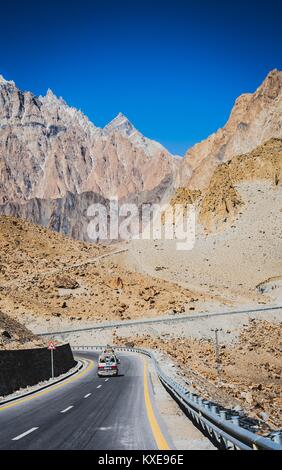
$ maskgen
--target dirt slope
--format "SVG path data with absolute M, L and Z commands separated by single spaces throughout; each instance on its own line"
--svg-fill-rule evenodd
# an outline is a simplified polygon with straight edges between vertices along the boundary
M 263 180 L 270 181 L 274 187 L 280 185 L 282 181 L 282 139 L 272 139 L 261 146 L 260 146 L 250 153 L 245 155 L 235 157 L 228 162 L 217 167 L 215 171 L 209 186 L 205 192 L 200 210 L 200 221 L 206 228 L 211 229 L 218 227 L 224 222 L 228 221 L 232 221 L 244 203 L 239 193 L 236 189 L 236 185 L 244 181 L 254 181 Z
M 24 326 L 15 320 L 11 318 L 1 311 L 0 312 L 0 350 L 11 349 L 11 350 L 18 349 L 27 349 L 31 348 L 42 347 L 45 345 L 44 341 L 35 335 L 29 330 Z
M 118 248 L 89 245 L 68 238 L 21 220 L 10 217 L 0 217 L 0 250 L 1 262 L 0 285 L 0 308 L 10 315 L 28 324 L 32 322 L 42 325 L 48 323 L 54 328 L 61 327 L 65 321 L 72 322 L 102 321 L 162 315 L 168 312 L 184 312 L 187 304 L 194 309 L 195 301 L 199 302 L 203 296 L 184 288 L 150 276 L 137 273 L 119 266 L 116 255 L 110 254 Z
M 189 251 L 178 251 L 175 241 L 165 240 L 154 241 L 140 240 L 132 241 L 124 264 L 130 269 L 155 276 L 180 285 L 218 298 L 222 306 L 230 303 L 237 306 L 279 302 L 281 298 L 281 290 L 278 284 L 272 289 L 259 289 L 259 285 L 282 275 L 282 143 L 281 139 L 273 139 L 248 154 L 236 157 L 218 167 L 207 190 L 203 191 L 192 191 L 188 188 L 180 189 L 172 200 L 172 204 L 195 204 L 197 213 L 196 240 L 193 249 Z M 162 269 L 158 270 L 159 265 Z

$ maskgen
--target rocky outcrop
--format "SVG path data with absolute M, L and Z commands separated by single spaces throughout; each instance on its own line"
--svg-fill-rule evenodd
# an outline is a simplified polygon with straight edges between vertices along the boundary
M 16 320 L 11 318 L 0 310 L 0 350 L 7 349 L 24 349 L 34 347 L 41 347 L 44 345 L 43 341 L 24 326 Z
M 282 71 L 273 70 L 267 77 L 263 83 L 255 93 L 244 94 L 238 98 L 232 111 L 230 118 L 224 128 L 220 129 L 205 140 L 191 148 L 187 153 L 181 169 L 181 185 L 195 189 L 203 189 L 207 187 L 217 166 L 222 163 L 227 162 L 234 156 L 245 154 L 251 151 L 263 143 L 272 138 L 282 138 Z
M 89 224 L 92 218 L 88 216 L 88 210 L 92 204 L 102 204 L 109 212 L 110 201 L 99 194 L 89 191 L 78 194 L 78 193 L 67 192 L 63 198 L 49 199 L 35 198 L 22 202 L 7 202 L 0 205 L 0 215 L 9 215 L 35 223 L 78 240 L 89 242 L 93 241 L 88 232 Z M 173 192 L 173 179 L 171 175 L 163 180 L 159 185 L 152 190 L 129 194 L 127 197 L 119 200 L 120 207 L 124 203 L 135 204 L 141 209 L 143 204 L 150 203 L 160 203 L 164 197 L 169 197 Z M 132 230 L 138 233 L 139 221 L 139 216 L 132 223 Z M 102 241 L 108 241 L 107 239 Z
M 9 215 L 27 220 L 34 223 L 41 225 L 55 231 L 69 236 L 75 239 L 86 241 L 90 241 L 87 231 L 90 219 L 87 215 L 88 208 L 93 204 L 102 204 L 108 207 L 108 200 L 97 194 L 92 192 L 87 192 L 80 194 L 67 192 L 64 197 L 57 199 L 41 199 L 39 198 L 31 199 L 23 203 L 15 202 L 10 202 L 0 205 L 0 215 Z
M 228 163 L 224 163 L 218 166 L 215 171 L 208 188 L 204 193 L 200 208 L 200 222 L 208 229 L 218 228 L 223 222 L 232 221 L 239 209 L 244 203 L 239 193 L 236 188 L 236 185 L 244 181 L 265 180 L 270 181 L 276 188 L 282 181 L 282 140 L 278 139 L 272 139 L 248 154 L 232 158 Z
M 67 275 L 58 275 L 54 282 L 55 287 L 62 289 L 73 290 L 78 288 L 79 287 L 79 283 L 73 278 Z
M 209 232 L 223 227 L 222 222 L 232 222 L 237 215 L 244 202 L 236 186 L 242 182 L 260 181 L 265 180 L 270 182 L 274 188 L 280 186 L 282 181 L 282 139 L 277 139 L 273 138 L 249 153 L 233 157 L 227 163 L 222 163 L 216 167 L 207 187 L 201 190 L 190 189 L 189 187 L 178 188 L 175 194 L 171 200 L 172 205 L 180 204 L 185 205 L 194 204 L 199 214 L 198 220 Z

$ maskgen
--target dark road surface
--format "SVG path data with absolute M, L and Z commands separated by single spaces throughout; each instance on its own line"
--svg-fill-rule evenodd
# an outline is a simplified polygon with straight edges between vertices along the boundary
M 0 449 L 49 450 L 63 449 L 130 450 L 144 450 L 167 449 L 169 438 L 155 410 L 154 397 L 143 358 L 133 354 L 119 356 L 121 360 L 119 377 L 103 378 L 97 378 L 97 353 L 82 353 L 81 357 L 89 362 L 87 370 L 64 383 L 11 404 L 0 406 Z

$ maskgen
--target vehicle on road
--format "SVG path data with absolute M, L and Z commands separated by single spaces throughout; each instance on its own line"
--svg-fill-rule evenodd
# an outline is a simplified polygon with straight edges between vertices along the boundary
M 118 376 L 118 367 L 119 361 L 115 355 L 113 354 L 107 354 L 103 353 L 99 358 L 98 363 L 98 369 L 97 373 L 99 377 L 106 376 Z
M 109 345 L 108 344 L 104 350 L 104 354 L 110 354 L 115 355 L 115 352 L 113 347 Z
M 104 350 L 104 355 L 109 356 L 107 355 L 112 355 L 116 357 L 117 363 L 118 364 L 120 364 L 120 361 L 113 347 L 109 345 L 108 344 Z

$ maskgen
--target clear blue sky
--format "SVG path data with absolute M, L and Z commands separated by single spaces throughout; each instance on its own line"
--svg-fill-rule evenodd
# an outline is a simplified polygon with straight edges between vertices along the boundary
M 0 53 L 0 72 L 5 78 L 14 80 L 20 88 L 32 91 L 36 94 L 45 94 L 48 87 L 72 105 L 79 108 L 98 126 L 103 126 L 120 111 L 127 115 L 137 128 L 147 136 L 160 141 L 172 152 L 182 154 L 194 143 L 203 139 L 225 123 L 237 96 L 243 92 L 254 91 L 272 68 L 282 69 L 282 0 L 236 0 L 185 0 L 106 0 L 60 0 L 36 1 L 26 0 L 1 3 Z

